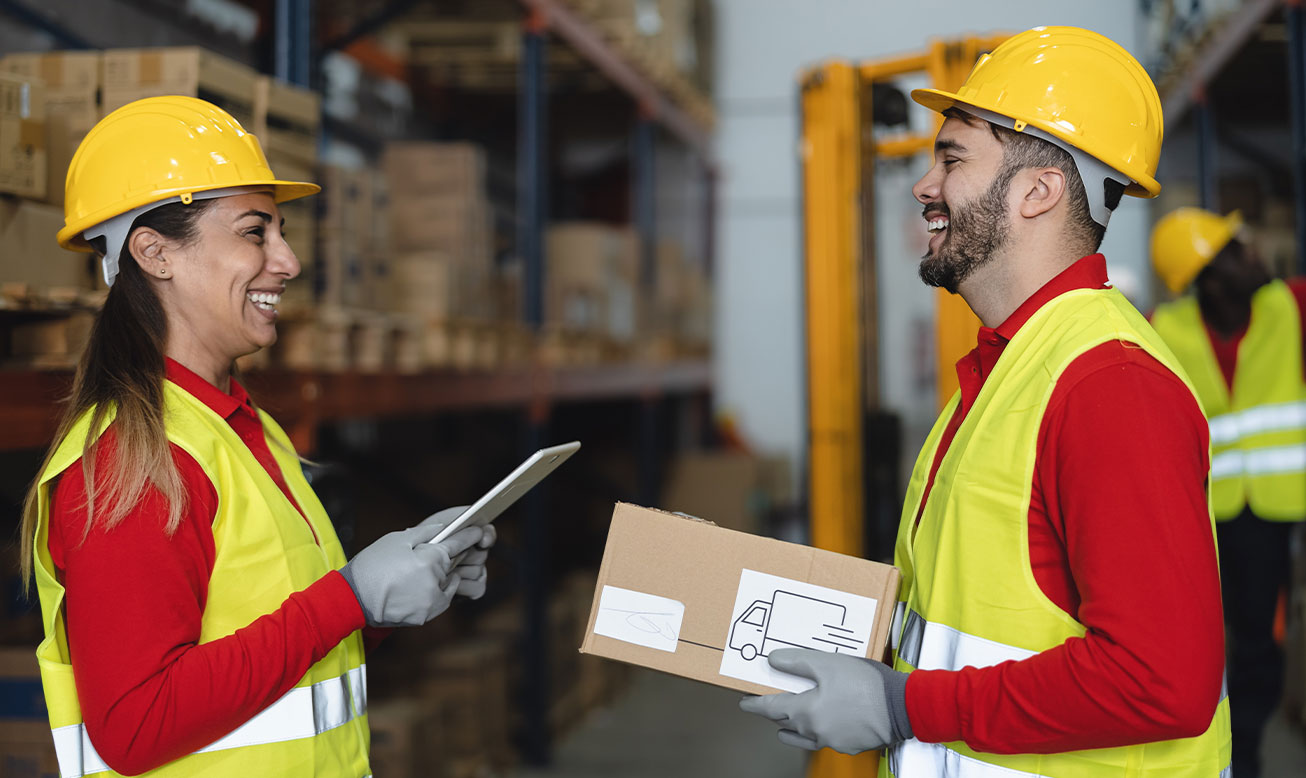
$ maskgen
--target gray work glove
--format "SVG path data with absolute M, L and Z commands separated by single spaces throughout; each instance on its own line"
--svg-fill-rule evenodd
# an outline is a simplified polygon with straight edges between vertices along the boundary
M 780 725 L 779 739 L 789 745 L 815 751 L 826 746 L 847 755 L 880 749 L 913 737 L 905 702 L 905 687 L 908 674 L 893 670 L 881 662 L 853 656 L 828 653 L 816 650 L 791 648 L 773 651 L 768 659 L 774 669 L 816 681 L 816 687 L 801 693 L 782 693 L 744 698 L 739 705 L 742 710 L 767 717 Z
M 474 549 L 463 553 L 455 560 L 456 564 L 454 571 L 460 578 L 457 594 L 474 600 L 482 597 L 486 591 L 487 573 L 485 566 L 489 550 L 497 541 L 497 532 L 492 524 L 481 527 L 485 534 Z M 442 510 L 429 516 L 420 523 L 418 527 L 432 526 L 437 528 L 436 534 L 467 510 L 471 506 L 458 506 Z
M 456 558 L 482 541 L 485 532 L 479 527 L 466 528 L 435 544 L 427 543 L 440 532 L 441 526 L 432 524 L 389 533 L 358 553 L 340 570 L 362 607 L 368 626 L 382 627 L 419 626 L 431 620 L 447 609 L 462 585 L 461 574 L 456 572 Z

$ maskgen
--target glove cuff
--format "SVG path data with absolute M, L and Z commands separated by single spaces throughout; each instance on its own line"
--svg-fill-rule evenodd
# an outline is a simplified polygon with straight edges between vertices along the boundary
M 366 623 L 370 626 L 376 626 L 376 621 L 372 613 L 370 613 L 366 604 L 359 595 L 359 590 L 354 578 L 350 563 L 346 563 L 339 571 L 339 572 L 349 586 L 354 596 L 358 602 L 363 612 Z
M 909 720 L 905 697 L 905 688 L 909 674 L 884 667 L 882 673 L 887 706 L 896 743 L 913 738 L 913 731 Z

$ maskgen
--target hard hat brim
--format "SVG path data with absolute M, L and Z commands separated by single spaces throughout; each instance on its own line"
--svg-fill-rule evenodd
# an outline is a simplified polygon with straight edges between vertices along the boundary
M 138 202 L 125 201 L 118 203 L 110 210 L 102 213 L 90 214 L 74 223 L 68 224 L 57 233 L 58 244 L 64 249 L 88 253 L 94 251 L 83 236 L 84 231 L 118 215 L 152 202 L 157 202 L 185 194 L 192 194 L 212 189 L 223 188 L 225 183 L 211 187 L 180 187 L 176 189 L 151 192 L 149 198 Z M 321 191 L 321 187 L 314 183 L 270 179 L 239 182 L 243 186 L 264 186 L 272 188 L 274 201 L 278 204 L 313 195 Z
M 923 107 L 941 114 L 950 108 L 956 107 L 965 110 L 968 106 L 1006 115 L 1001 109 L 993 106 L 977 105 L 961 99 L 957 94 L 937 89 L 916 89 L 911 92 L 912 99 Z M 1134 180 L 1126 186 L 1125 193 L 1131 196 L 1143 198 L 1153 198 L 1160 194 L 1161 186 L 1153 177 L 1142 174 L 1133 176 Z M 1051 135 L 1079 148 L 1073 138 L 1067 137 L 1062 129 L 1052 124 L 1035 119 L 1031 120 L 1013 116 Z M 1092 150 L 1080 148 L 1086 153 L 1092 154 Z

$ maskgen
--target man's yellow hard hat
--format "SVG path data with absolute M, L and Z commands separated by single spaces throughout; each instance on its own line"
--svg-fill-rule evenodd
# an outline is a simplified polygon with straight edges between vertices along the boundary
M 66 177 L 65 224 L 56 237 L 62 247 L 78 251 L 92 251 L 84 235 L 86 230 L 151 204 L 178 199 L 187 203 L 206 192 L 244 187 L 270 188 L 277 203 L 315 194 L 321 188 L 314 183 L 279 180 L 272 172 L 256 137 L 250 134 L 226 111 L 202 99 L 180 96 L 161 96 L 134 101 L 108 114 L 89 131 L 73 157 Z
M 1200 208 L 1187 207 L 1177 209 L 1161 219 L 1154 228 L 1151 238 L 1151 258 L 1154 271 L 1172 293 L 1177 294 L 1183 291 L 1215 257 L 1241 230 L 1243 222 L 1240 212 L 1236 210 L 1225 216 Z
M 913 100 L 938 113 L 956 106 L 964 111 L 971 107 L 1013 120 L 1011 128 L 1021 132 L 1030 126 L 1092 157 L 1129 180 L 1124 193 L 1139 197 L 1155 197 L 1162 189 L 1154 177 L 1161 150 L 1164 128 L 1161 103 L 1155 85 L 1138 61 L 1119 45 L 1096 32 L 1074 27 L 1054 26 L 1034 28 L 1013 36 L 979 59 L 964 83 L 955 93 L 934 89 L 914 89 Z

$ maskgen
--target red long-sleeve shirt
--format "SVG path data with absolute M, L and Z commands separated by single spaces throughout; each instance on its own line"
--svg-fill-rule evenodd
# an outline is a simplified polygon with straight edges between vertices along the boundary
M 1204 486 L 1209 464 L 1208 427 L 1197 403 L 1182 382 L 1143 350 L 1116 340 L 1089 350 L 1069 365 L 1056 384 L 1040 428 L 1029 516 L 1029 554 L 1035 581 L 1050 600 L 1087 627 L 1087 634 L 1029 658 L 980 669 L 917 671 L 908 676 L 906 702 L 915 736 L 926 742 L 963 741 L 976 750 L 993 753 L 1049 753 L 1196 736 L 1208 727 L 1221 691 L 1224 657 L 1218 569 Z M 939 462 L 1007 343 L 1040 307 L 1058 295 L 1078 288 L 1102 288 L 1108 284 L 1104 257 L 1084 257 L 1043 287 L 997 328 L 981 328 L 977 347 L 957 364 L 962 401 L 944 435 L 927 484 L 932 485 Z
M 168 508 L 162 495 L 152 487 L 121 523 L 108 532 L 95 528 L 82 540 L 85 525 L 84 480 L 80 460 L 68 468 L 53 491 L 48 548 L 64 584 L 67 633 L 75 680 L 87 732 L 101 757 L 118 772 L 140 773 L 202 748 L 251 718 L 295 685 L 307 670 L 350 633 L 364 627 L 363 611 L 342 575 L 331 572 L 301 592 L 291 595 L 281 607 L 229 636 L 199 646 L 200 627 L 216 553 L 212 528 L 218 496 L 210 479 L 191 456 L 174 444 L 170 448 L 189 499 L 179 529 L 170 537 L 163 531 Z M 244 389 L 233 378 L 228 395 L 169 358 L 166 376 L 227 420 L 286 495 L 295 502 L 268 447 L 260 421 Z M 115 466 L 116 438 L 113 424 L 102 437 L 95 462 L 98 482 Z

